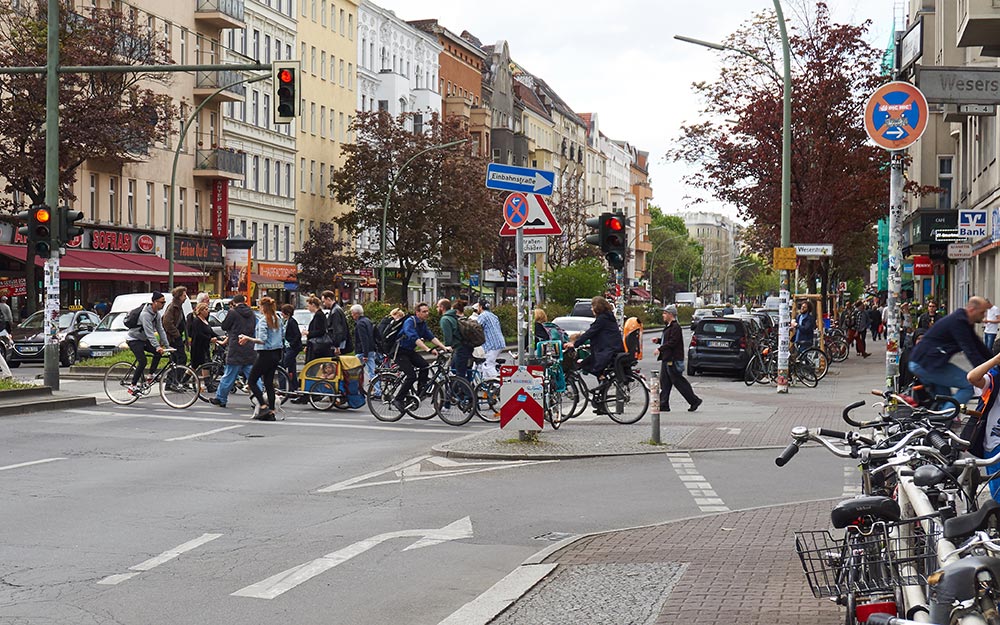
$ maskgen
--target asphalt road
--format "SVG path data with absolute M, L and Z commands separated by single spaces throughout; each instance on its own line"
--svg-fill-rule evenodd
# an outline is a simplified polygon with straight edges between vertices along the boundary
M 380 424 L 365 411 L 319 413 L 306 406 L 290 406 L 282 423 L 249 422 L 247 399 L 233 400 L 226 411 L 203 404 L 178 412 L 149 397 L 128 408 L 103 403 L 96 408 L 0 418 L 0 516 L 4 537 L 0 550 L 0 624 L 50 623 L 147 625 L 189 623 L 389 624 L 435 625 L 513 570 L 526 558 L 563 536 L 696 516 L 700 509 L 666 457 L 650 456 L 528 463 L 465 461 L 426 457 L 431 445 L 494 426 L 476 421 L 457 429 L 436 421 Z M 845 481 L 843 463 L 819 450 L 805 449 L 809 472 L 775 470 L 772 450 L 697 454 L 696 466 L 730 509 L 839 495 Z M 699 394 L 724 393 L 730 378 L 698 377 Z M 63 389 L 100 394 L 98 383 L 65 381 Z M 643 372 L 653 369 L 651 334 L 647 334 Z

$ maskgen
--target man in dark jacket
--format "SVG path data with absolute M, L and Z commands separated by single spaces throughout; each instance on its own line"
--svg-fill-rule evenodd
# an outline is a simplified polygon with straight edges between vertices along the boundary
M 576 348 L 586 342 L 590 341 L 590 356 L 579 363 L 582 369 L 594 375 L 599 375 L 614 362 L 614 358 L 620 353 L 624 352 L 624 345 L 621 331 L 613 314 L 613 309 L 604 297 L 598 296 L 592 298 L 591 306 L 596 319 L 587 330 L 572 342 L 566 344 L 566 348 Z
M 365 371 L 369 380 L 374 379 L 375 369 L 378 362 L 378 351 L 375 343 L 374 326 L 370 319 L 365 315 L 363 307 L 359 304 L 353 304 L 350 310 L 351 315 L 355 322 L 354 335 L 354 346 L 356 354 L 365 366 Z
M 669 412 L 669 398 L 672 388 L 676 386 L 678 390 L 688 403 L 690 412 L 696 411 L 703 401 L 694 392 L 690 384 L 683 375 L 685 358 L 683 337 L 681 327 L 676 321 L 677 311 L 676 306 L 670 304 L 662 310 L 664 327 L 661 337 L 653 342 L 661 344 L 657 351 L 657 360 L 661 361 L 660 376 L 660 395 L 658 399 L 661 412 Z
M 186 327 L 185 316 L 183 312 L 183 305 L 187 298 L 186 286 L 177 286 L 171 292 L 172 298 L 170 304 L 166 308 L 163 315 L 163 326 L 167 335 L 167 340 L 171 348 L 176 350 L 171 356 L 172 361 L 179 364 L 186 364 L 185 341 L 185 333 Z
M 932 300 L 929 300 L 926 305 L 926 312 L 922 313 L 918 318 L 917 328 L 930 329 L 935 323 L 941 319 L 937 309 L 936 303 Z
M 216 397 L 211 399 L 210 403 L 217 406 L 226 407 L 229 393 L 233 386 L 238 375 L 243 374 L 248 380 L 252 366 L 256 358 L 254 343 L 248 342 L 242 346 L 239 341 L 239 335 L 256 336 L 256 317 L 253 311 L 246 303 L 246 297 L 242 294 L 238 294 L 231 300 L 231 308 L 222 323 L 222 327 L 227 333 L 228 337 L 225 369 L 216 393 Z
M 352 349 L 346 315 L 337 300 L 336 294 L 329 290 L 322 292 L 323 306 L 327 313 L 327 332 L 331 339 L 333 352 L 336 355 L 349 353 Z
M 289 374 L 289 390 L 298 390 L 297 357 L 303 348 L 301 330 L 294 316 L 294 307 L 287 303 L 281 306 L 281 314 L 285 323 L 285 340 L 286 344 L 283 351 L 281 364 Z
M 948 394 L 952 388 L 957 389 L 953 397 L 961 404 L 966 404 L 973 397 L 973 386 L 967 379 L 966 372 L 948 360 L 961 350 L 975 368 L 993 356 L 975 332 L 975 324 L 982 322 L 991 303 L 980 297 L 971 297 L 965 308 L 959 309 L 935 322 L 913 349 L 908 367 L 924 384 L 937 386 L 936 394 Z

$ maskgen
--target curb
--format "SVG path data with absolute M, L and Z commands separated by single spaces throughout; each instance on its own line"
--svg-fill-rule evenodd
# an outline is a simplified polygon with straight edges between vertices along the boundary
M 8 404 L 0 403 L 0 416 L 21 416 L 30 413 L 62 409 L 86 407 L 92 407 L 97 405 L 96 397 L 88 396 L 72 396 L 64 397 L 52 396 L 45 399 L 38 399 L 30 403 L 16 403 Z
M 814 503 L 840 500 L 841 497 L 807 500 L 759 506 L 724 512 L 701 514 L 661 522 L 582 534 L 570 536 L 540 550 L 525 560 L 515 569 L 477 597 L 460 608 L 443 620 L 437 625 L 487 625 L 527 593 L 540 581 L 559 567 L 558 563 L 544 563 L 544 560 L 580 540 L 603 535 L 631 531 L 718 516 Z

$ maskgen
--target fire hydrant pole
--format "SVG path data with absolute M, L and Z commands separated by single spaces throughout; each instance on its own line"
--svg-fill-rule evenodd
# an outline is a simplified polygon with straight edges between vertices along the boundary
M 651 443 L 658 445 L 662 443 L 661 442 L 659 396 L 660 392 L 659 383 L 659 372 L 655 369 L 651 371 L 650 380 L 650 397 L 653 404 L 651 413 L 652 431 Z

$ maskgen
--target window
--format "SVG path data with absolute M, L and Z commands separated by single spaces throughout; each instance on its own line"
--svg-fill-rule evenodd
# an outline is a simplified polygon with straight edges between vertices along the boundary
M 126 223 L 129 225 L 135 225 L 135 203 L 136 181 L 130 178 L 127 183 L 127 202 L 126 204 L 127 208 Z
M 263 246 L 263 258 L 268 260 L 269 256 L 269 249 L 270 229 L 269 224 L 265 223 L 263 226 L 263 236 L 262 240 Z
M 321 80 L 325 80 L 327 73 L 327 54 L 325 51 L 321 51 L 321 55 L 320 56 L 321 60 L 320 65 L 320 76 Z
M 271 128 L 271 107 L 270 94 L 266 93 L 263 96 L 263 105 L 262 109 L 263 113 L 263 122 L 264 128 L 269 129 Z
M 113 223 L 120 223 L 120 215 L 116 203 L 117 199 L 116 195 L 118 179 L 112 175 L 109 179 L 109 221 Z
M 331 140 L 336 140 L 335 125 L 335 119 L 336 115 L 333 109 L 331 109 L 329 119 L 329 136 Z
M 264 62 L 268 64 L 271 63 L 271 39 L 270 35 L 264 34 Z
M 326 107 L 321 105 L 320 110 L 320 121 L 319 126 L 320 132 L 320 136 L 326 138 Z
M 277 224 L 275 224 L 272 230 L 273 234 L 273 256 L 276 261 L 279 255 L 279 229 Z
M 354 38 L 354 26 L 353 15 L 349 13 L 348 18 L 348 38 L 353 41 Z
M 263 189 L 264 193 L 270 193 L 270 176 L 271 160 L 266 158 L 263 164 Z
M 317 18 L 317 13 L 316 0 L 310 0 L 311 2 L 311 19 L 315 22 Z M 306 0 L 302 0 L 303 2 Z
M 321 197 L 326 197 L 325 186 L 325 178 L 326 164 L 321 162 L 319 168 L 319 193 Z
M 339 61 L 339 85 L 344 87 L 345 81 L 345 61 L 341 58 Z
M 279 161 L 275 161 L 274 168 L 274 190 L 275 195 L 280 196 L 282 195 L 281 186 L 281 164 Z
M 182 28 L 179 34 L 179 64 L 187 64 L 187 30 Z
M 235 236 L 236 233 L 235 228 L 235 220 L 231 218 L 228 221 L 228 228 L 227 232 L 229 236 Z
M 186 199 L 186 189 L 182 187 L 178 189 L 178 203 L 177 207 L 179 215 L 178 223 L 179 229 L 185 229 L 187 224 L 186 215 L 186 207 L 185 203 Z
M 298 236 L 298 241 L 303 242 L 305 239 L 304 233 L 305 231 L 305 223 L 304 219 L 299 219 Z
M 286 225 L 284 228 L 284 260 L 290 260 L 290 226 Z
M 260 32 L 257 28 L 252 31 L 252 57 L 255 61 L 260 59 Z
M 254 126 L 259 126 L 259 92 L 253 89 L 251 100 L 251 121 Z
M 310 105 L 310 130 L 311 134 L 316 135 L 316 120 L 317 122 L 316 113 L 316 103 L 312 102 Z
M 154 185 L 152 182 L 146 182 L 146 227 L 152 227 L 153 223 L 153 207 Z
M 258 237 L 258 225 L 256 221 L 251 224 L 251 238 L 257 242 L 255 244 L 254 255 L 258 255 L 261 248 L 261 243 Z
M 98 221 L 97 188 L 98 179 L 96 174 L 90 174 L 89 179 L 89 191 L 90 221 L 94 222 Z
M 278 39 L 275 39 L 274 56 L 276 60 L 282 60 L 282 41 Z
M 310 72 L 315 75 L 317 72 L 317 52 L 315 46 L 310 46 Z
M 340 112 L 342 113 L 338 113 L 339 125 L 339 138 L 341 142 L 345 142 L 345 132 L 344 113 Z
M 200 232 L 203 227 L 202 223 L 201 204 L 201 191 L 195 189 L 194 196 L 194 229 Z
M 244 237 L 245 238 L 247 234 L 247 224 L 246 220 L 241 220 L 240 223 L 240 236 Z
M 286 162 L 285 167 L 285 184 L 286 194 L 288 198 L 292 198 L 293 194 L 291 182 L 291 170 L 292 164 Z
M 342 36 L 345 35 L 345 12 L 342 8 L 340 11 L 340 33 Z
M 938 209 L 952 209 L 953 171 L 953 156 L 948 156 L 939 156 L 938 161 L 939 165 L 938 186 L 943 189 L 938 196 Z
M 353 90 L 353 64 L 348 62 L 348 74 L 347 72 L 348 89 Z
M 315 184 L 315 173 L 316 161 L 312 160 L 310 161 L 309 180 L 309 192 L 315 196 L 316 191 Z
M 321 8 L 321 25 L 326 28 L 327 25 L 327 7 L 325 1 Z
M 422 114 L 416 113 L 412 115 L 413 123 L 413 131 L 415 134 L 419 134 L 423 133 L 423 127 Z
M 305 63 L 306 56 L 307 52 L 307 44 L 303 42 L 301 44 L 301 48 L 300 59 L 303 64 Z
M 166 227 L 168 222 L 169 216 L 170 195 L 171 191 L 170 186 L 164 185 L 163 189 L 162 200 L 162 206 L 164 218 L 164 227 Z

